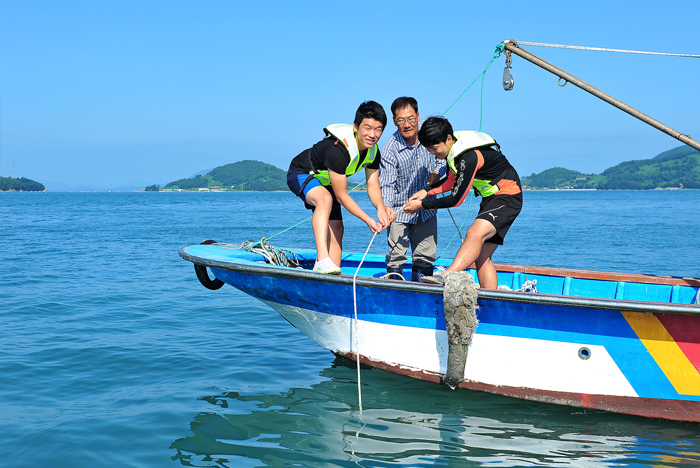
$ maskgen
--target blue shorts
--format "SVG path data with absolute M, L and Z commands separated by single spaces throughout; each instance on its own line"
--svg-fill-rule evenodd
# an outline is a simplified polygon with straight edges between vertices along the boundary
M 342 213 L 340 204 L 338 202 L 331 186 L 323 186 L 316 178 L 312 178 L 302 191 L 301 187 L 311 175 L 307 173 L 292 171 L 287 172 L 287 185 L 292 192 L 304 201 L 306 208 L 315 211 L 315 206 L 306 203 L 306 196 L 311 189 L 317 187 L 322 187 L 329 191 L 333 199 L 333 203 L 330 215 L 328 220 L 342 220 Z

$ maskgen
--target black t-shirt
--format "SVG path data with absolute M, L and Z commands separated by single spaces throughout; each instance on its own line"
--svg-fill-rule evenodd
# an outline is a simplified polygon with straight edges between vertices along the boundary
M 328 169 L 340 174 L 344 174 L 350 162 L 350 155 L 346 148 L 333 137 L 326 137 L 317 143 L 311 148 L 304 150 L 291 161 L 289 170 L 294 171 L 308 173 L 312 170 L 321 170 Z M 378 169 L 380 164 L 380 152 L 377 148 L 377 154 L 374 160 L 367 168 L 372 169 Z M 367 156 L 369 150 L 364 150 L 360 155 L 360 165 Z M 313 166 L 311 168 L 310 161 Z

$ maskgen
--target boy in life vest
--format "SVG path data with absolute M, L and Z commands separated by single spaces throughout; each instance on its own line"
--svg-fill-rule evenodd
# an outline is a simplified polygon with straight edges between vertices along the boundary
M 317 257 L 313 270 L 320 273 L 341 274 L 342 241 L 344 230 L 341 206 L 366 223 L 373 233 L 379 233 L 391 223 L 390 215 L 383 203 L 378 177 L 380 154 L 377 144 L 386 125 L 387 119 L 383 106 L 374 101 L 366 101 L 361 104 L 357 110 L 353 124 L 332 124 L 323 129 L 327 136 L 309 149 L 304 150 L 292 160 L 287 175 L 287 183 L 291 191 L 304 201 L 306 208 L 313 210 L 312 223 L 317 252 Z M 347 178 L 364 169 L 367 183 L 367 191 L 371 202 L 377 210 L 377 221 L 365 213 L 347 192 Z
M 439 159 L 445 159 L 448 167 L 448 176 L 433 185 L 428 184 L 425 188 L 415 193 L 404 207 L 406 213 L 416 212 L 422 208 L 429 209 L 449 208 L 461 204 L 472 187 L 482 198 L 478 215 L 468 230 L 464 241 L 453 261 L 445 273 L 465 270 L 475 263 L 480 286 L 485 289 L 498 289 L 497 273 L 491 257 L 498 246 L 503 244 L 504 237 L 522 209 L 522 190 L 518 174 L 501 152 L 498 144 L 488 135 L 480 132 L 470 131 L 455 132 L 447 119 L 440 117 L 429 117 L 419 131 L 419 139 L 429 152 Z M 442 275 L 422 277 L 422 282 L 438 284 L 445 283 Z M 450 195 L 431 200 L 425 200 L 426 196 L 447 192 L 451 191 Z

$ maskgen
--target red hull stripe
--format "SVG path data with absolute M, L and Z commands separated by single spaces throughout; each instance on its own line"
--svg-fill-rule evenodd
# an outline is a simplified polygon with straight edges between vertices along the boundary
M 657 314 L 656 316 L 660 322 L 665 328 L 698 372 L 700 372 L 700 321 L 696 317 L 675 315 L 667 315 Z
M 696 367 L 661 322 L 656 314 L 637 312 L 622 312 L 622 314 L 645 347 L 674 388 L 678 394 L 700 396 L 700 373 Z

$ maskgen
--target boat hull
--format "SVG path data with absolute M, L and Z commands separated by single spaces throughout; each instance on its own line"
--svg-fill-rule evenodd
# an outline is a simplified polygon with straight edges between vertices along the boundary
M 512 292 L 480 291 L 477 312 L 479 323 L 468 352 L 463 381 L 459 387 L 530 400 L 665 419 L 700 422 L 700 317 L 696 307 L 666 306 L 600 299 L 568 298 Z M 335 277 L 265 265 L 247 265 L 245 261 L 232 265 L 211 258 L 199 264 L 208 264 L 218 279 L 266 303 L 311 339 L 335 354 L 354 360 L 358 354 L 362 363 L 394 373 L 440 384 L 446 371 L 448 347 L 441 287 L 377 279 L 370 276 L 355 279 L 344 275 Z

